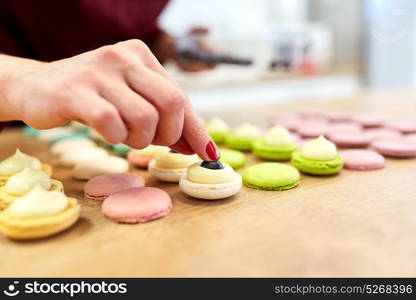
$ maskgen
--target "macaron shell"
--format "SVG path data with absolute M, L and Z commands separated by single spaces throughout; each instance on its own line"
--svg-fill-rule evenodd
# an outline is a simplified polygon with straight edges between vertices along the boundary
M 150 157 L 142 156 L 138 154 L 134 151 L 130 151 L 127 155 L 127 160 L 132 164 L 135 166 L 142 168 L 147 168 L 149 163 L 153 158 L 154 157 Z
M 107 151 L 103 149 L 98 147 L 92 147 L 94 148 L 87 147 L 89 148 L 79 148 L 73 151 L 69 152 L 64 152 L 60 157 L 59 161 L 60 165 L 68 167 L 72 167 L 81 162 L 94 160 L 99 158 L 100 159 L 108 156 L 108 155 Z
M 382 118 L 380 117 L 369 115 L 358 115 L 352 117 L 352 120 L 359 123 L 360 124 L 364 127 L 367 128 L 373 128 L 382 126 L 384 122 Z
M 110 156 L 94 160 L 82 162 L 76 165 L 73 172 L 73 177 L 77 179 L 84 180 L 88 180 L 96 176 L 109 173 L 123 173 L 127 172 L 129 168 L 129 164 L 126 160 L 119 157 L 111 156 Z
M 405 133 L 416 133 L 416 121 L 406 120 L 400 120 L 398 121 L 391 121 L 386 123 L 386 127 L 389 128 L 400 131 L 400 132 Z
M 220 199 L 227 198 L 237 193 L 241 189 L 242 185 L 242 181 L 241 176 L 237 173 L 235 173 L 234 179 L 228 183 L 214 184 L 201 184 L 192 182 L 187 179 L 186 176 L 181 177 L 179 184 L 182 191 L 186 194 L 193 197 L 198 199 L 209 200 L 215 200 Z
M 270 145 L 266 143 L 261 138 L 253 143 L 253 154 L 260 158 L 265 159 L 263 160 L 279 161 L 290 160 L 292 152 L 298 149 L 298 144 L 294 143 L 286 145 Z
M 116 144 L 112 146 L 115 153 L 119 156 L 124 157 L 128 156 L 127 155 L 131 149 L 130 147 L 124 144 Z
M 366 135 L 368 135 L 372 141 L 379 139 L 381 139 L 388 138 L 386 139 L 393 138 L 399 138 L 403 136 L 401 132 L 393 129 L 383 128 L 377 128 L 373 129 L 369 129 L 364 131 Z
M 221 155 L 220 161 L 224 162 L 228 164 L 234 169 L 238 169 L 242 167 L 246 164 L 246 157 L 244 153 L 237 150 L 220 148 L 219 150 Z
M 251 188 L 266 190 L 285 190 L 290 189 L 295 187 L 299 184 L 300 176 L 299 172 L 293 167 L 281 163 L 271 162 L 264 163 L 260 163 L 252 166 L 248 168 L 244 171 L 242 176 L 244 185 Z
M 297 131 L 298 134 L 304 138 L 315 138 L 321 136 L 319 135 L 324 135 L 328 132 L 329 128 L 328 124 L 326 122 L 318 121 L 319 122 L 312 121 L 308 121 L 306 122 L 302 122 Z
M 406 140 L 405 138 L 399 139 L 380 139 L 375 141 L 370 145 L 378 152 L 386 156 L 401 158 L 411 158 L 416 157 L 416 143 Z
M 229 148 L 238 150 L 243 151 L 250 151 L 252 147 L 252 144 L 256 137 L 246 137 L 248 138 L 236 136 L 232 133 L 230 133 L 226 136 L 225 141 L 225 143 Z
M 338 154 L 334 159 L 326 161 L 316 160 L 307 159 L 302 156 L 300 150 L 293 152 L 291 161 L 294 166 L 300 171 L 307 174 L 316 175 L 333 175 L 337 173 L 342 170 L 343 166 L 343 161 L 342 157 Z
M 126 173 L 121 174 L 115 173 L 117 174 L 105 174 L 97 176 L 89 180 L 84 186 L 84 194 L 87 198 L 99 200 L 117 192 L 128 189 L 138 187 L 144 187 L 145 184 L 144 179 L 134 174 L 130 174 Z
M 294 116 L 290 116 L 288 117 L 275 117 L 270 119 L 269 122 L 269 126 L 272 127 L 279 125 L 285 127 L 287 130 L 292 131 L 297 131 L 301 123 L 301 121 L 298 117 Z
M 334 133 L 347 132 L 351 133 L 354 132 L 360 132 L 362 131 L 362 127 L 359 123 L 353 122 L 335 122 L 337 123 L 332 123 L 329 127 L 328 134 Z
M 344 158 L 344 168 L 354 170 L 369 170 L 380 169 L 385 167 L 385 160 L 383 156 L 376 152 L 369 150 L 352 149 L 350 150 L 346 150 L 340 151 L 340 155 Z
M 332 112 L 327 114 L 329 115 L 327 116 L 330 121 L 337 122 L 341 122 L 348 121 L 352 120 L 352 116 L 350 113 L 346 112 Z
M 407 141 L 414 143 L 416 143 L 416 133 L 414 134 L 407 134 L 405 137 Z
M 156 163 L 154 159 L 150 161 L 148 168 L 150 174 L 157 179 L 161 181 L 168 182 L 176 183 L 179 182 L 180 178 L 185 175 L 186 175 L 187 169 L 187 168 L 170 169 L 160 168 L 156 166 Z
M 172 207 L 172 202 L 170 197 L 167 193 L 160 189 L 152 187 L 141 187 L 137 188 L 134 188 L 122 191 L 111 195 L 105 199 L 102 205 L 102 213 L 111 220 L 122 223 L 143 223 L 166 216 L 170 211 Z
M 332 141 L 334 143 L 339 147 L 365 147 L 369 145 L 371 141 L 370 137 L 364 133 L 360 132 L 337 132 L 339 133 L 328 134 L 328 139 Z
M 228 135 L 228 131 L 226 132 L 209 132 L 210 135 L 212 139 L 215 143 L 220 144 L 224 143 L 227 135 Z

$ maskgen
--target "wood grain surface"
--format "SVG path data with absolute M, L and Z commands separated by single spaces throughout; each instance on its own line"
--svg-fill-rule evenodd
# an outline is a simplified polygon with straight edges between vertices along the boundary
M 87 276 L 92 277 L 121 276 L 335 276 L 416 276 L 416 159 L 388 159 L 386 169 L 364 172 L 343 170 L 340 175 L 323 178 L 302 175 L 300 186 L 290 191 L 276 192 L 260 191 L 243 187 L 239 194 L 229 199 L 217 201 L 201 201 L 185 196 L 175 184 L 162 184 L 149 177 L 146 171 L 135 169 L 131 171 L 143 176 L 148 186 L 156 186 L 164 189 L 171 195 L 174 205 L 172 212 L 165 218 L 141 225 L 124 225 L 111 222 L 100 213 L 101 202 L 83 199 L 82 188 L 84 183 L 71 179 L 71 169 L 56 167 L 56 160 L 47 153 L 48 146 L 25 136 L 13 129 L 0 134 L 0 160 L 10 155 L 18 148 L 54 166 L 54 177 L 63 181 L 67 195 L 78 197 L 82 206 L 81 218 L 74 227 L 53 237 L 29 242 L 14 242 L 0 235 L 0 276 Z M 283 105 L 231 111 L 218 113 L 234 124 L 246 120 L 262 124 L 271 113 L 307 108 L 381 114 L 385 116 L 399 116 L 416 117 L 414 93 L 398 93 L 382 94 L 364 93 L 357 96 L 329 101 L 309 100 Z M 256 160 L 249 156 L 251 166 Z

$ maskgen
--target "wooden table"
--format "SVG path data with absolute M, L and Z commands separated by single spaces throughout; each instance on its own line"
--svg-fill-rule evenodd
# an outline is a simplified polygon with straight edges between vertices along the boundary
M 10 131 L 0 135 L 0 160 L 13 153 L 16 147 L 54 165 L 54 177 L 63 181 L 68 195 L 78 197 L 82 206 L 81 219 L 70 230 L 46 239 L 27 242 L 15 242 L 0 236 L 0 276 L 254 276 L 416 276 L 416 159 L 388 159 L 386 169 L 366 172 L 344 170 L 337 176 L 325 178 L 302 176 L 300 186 L 292 190 L 281 192 L 272 192 L 243 188 L 238 195 L 226 200 L 208 202 L 195 200 L 182 194 L 176 184 L 162 184 L 149 177 L 146 171 L 132 171 L 145 177 L 147 185 L 161 187 L 171 195 L 174 205 L 172 212 L 163 219 L 140 225 L 122 225 L 111 222 L 100 213 L 100 202 L 84 199 L 82 195 L 83 182 L 71 179 L 71 169 L 64 169 L 56 166 L 56 160 L 47 153 L 47 145 L 23 136 L 20 132 Z M 389 115 L 415 116 L 415 102 L 413 93 L 388 94 L 362 94 L 352 98 L 329 101 L 301 101 L 283 106 L 267 107 L 230 112 L 221 112 L 233 122 L 247 120 L 260 122 L 273 111 L 282 111 L 308 107 L 335 110 L 378 113 Z M 250 166 L 255 160 L 250 156 Z

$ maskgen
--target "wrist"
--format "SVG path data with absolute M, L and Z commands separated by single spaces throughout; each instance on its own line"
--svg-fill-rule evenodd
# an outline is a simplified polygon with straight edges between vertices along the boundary
M 14 90 L 19 86 L 19 75 L 26 71 L 30 65 L 36 63 L 41 63 L 34 60 L 22 58 L 6 55 L 0 54 L 0 103 L 1 107 L 0 112 L 0 121 L 6 121 L 19 120 L 19 117 L 15 111 L 13 107 L 14 99 L 16 94 Z

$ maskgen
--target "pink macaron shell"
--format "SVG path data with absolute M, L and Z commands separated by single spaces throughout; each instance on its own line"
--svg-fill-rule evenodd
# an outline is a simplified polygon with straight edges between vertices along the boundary
M 328 119 L 333 122 L 342 122 L 349 121 L 353 118 L 352 117 L 350 113 L 342 112 L 332 112 L 328 114 Z
M 410 142 L 415 143 L 416 143 L 416 133 L 414 134 L 409 134 L 405 135 L 405 139 Z
M 170 211 L 172 207 L 172 201 L 169 195 L 164 191 L 158 188 L 152 187 L 141 187 L 125 190 L 111 195 L 105 199 L 102 205 L 102 213 L 111 220 L 121 223 L 143 223 L 166 216 Z
M 127 156 L 127 158 L 128 162 L 138 167 L 143 168 L 147 168 L 149 163 L 153 158 L 151 157 L 142 156 L 138 154 L 133 151 L 130 151 Z
M 372 148 L 373 148 L 378 152 L 386 156 L 401 158 L 409 158 L 416 157 L 416 143 L 409 141 L 404 138 L 394 138 L 392 139 L 378 139 L 371 143 Z
M 326 121 L 327 119 L 327 114 L 326 114 L 320 110 L 316 110 L 311 109 L 307 110 L 303 110 L 298 112 L 298 115 L 301 120 L 306 121 Z
M 374 128 L 379 127 L 383 125 L 384 121 L 381 117 L 369 115 L 357 115 L 352 117 L 352 120 L 359 123 L 360 124 L 365 128 Z
M 300 125 L 297 131 L 298 134 L 304 138 L 315 138 L 321 136 L 319 135 L 324 135 L 328 132 L 329 128 L 327 122 L 317 121 L 303 121 Z
M 307 143 L 315 139 L 313 138 L 304 138 L 300 140 L 299 145 L 301 147 L 302 147 Z
M 329 129 L 329 133 L 334 132 L 360 132 L 362 131 L 362 127 L 359 123 L 353 122 L 334 122 L 336 123 L 331 123 Z
M 372 140 L 383 139 L 400 138 L 403 136 L 401 132 L 398 131 L 393 129 L 383 128 L 377 128 L 373 129 L 369 129 L 365 130 L 365 134 L 367 134 L 370 138 Z
M 277 125 L 279 125 L 285 127 L 287 130 L 292 131 L 296 131 L 299 126 L 300 122 L 300 120 L 296 117 L 276 117 L 269 120 L 269 127 L 273 127 Z
M 403 133 L 416 133 L 416 121 L 406 120 L 400 120 L 396 121 L 391 121 L 386 123 L 386 127 L 392 129 L 399 131 Z
M 366 147 L 370 144 L 371 140 L 366 134 L 362 133 L 361 133 L 339 132 L 338 133 L 328 134 L 328 139 L 332 141 L 334 143 L 339 147 Z
M 120 191 L 136 187 L 143 187 L 145 184 L 144 179 L 134 174 L 124 173 L 118 173 L 116 174 L 105 174 L 94 177 L 87 182 L 84 186 L 84 195 L 88 198 L 98 200 L 103 200 L 110 195 Z
M 344 150 L 340 151 L 340 155 L 344 158 L 344 168 L 348 169 L 357 170 L 369 170 L 380 169 L 385 167 L 385 161 L 384 157 L 380 154 L 374 151 L 368 150 L 354 149 L 349 150 Z

